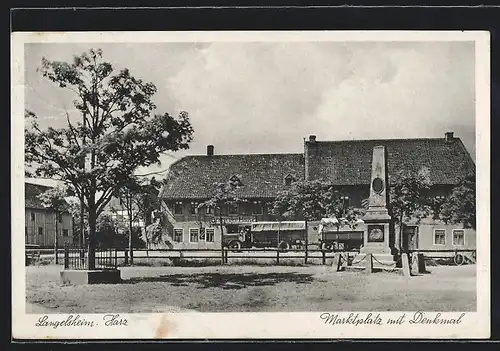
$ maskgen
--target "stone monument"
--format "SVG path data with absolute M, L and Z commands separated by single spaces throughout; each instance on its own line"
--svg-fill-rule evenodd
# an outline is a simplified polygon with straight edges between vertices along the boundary
M 384 264 L 388 268 L 395 263 L 390 235 L 391 235 L 391 217 L 388 211 L 389 196 L 387 168 L 386 151 L 384 146 L 376 146 L 373 150 L 372 167 L 370 188 L 369 205 L 368 209 L 364 217 L 362 218 L 365 224 L 364 243 L 359 254 L 371 254 L 374 260 L 373 265 L 377 268 L 384 268 Z

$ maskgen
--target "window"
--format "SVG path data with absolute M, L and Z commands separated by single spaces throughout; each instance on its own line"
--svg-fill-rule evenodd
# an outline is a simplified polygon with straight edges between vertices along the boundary
M 206 243 L 207 242 L 214 242 L 214 229 L 212 228 L 207 228 L 205 232 Z
M 193 215 L 198 213 L 198 207 L 197 209 L 198 203 L 191 203 L 190 206 L 190 214 L 192 214 Z
M 179 243 L 183 242 L 183 229 L 181 228 L 178 228 L 174 229 L 174 242 L 178 242 Z
M 289 174 L 286 177 L 285 175 L 284 182 L 286 186 L 290 186 L 294 181 L 295 180 L 293 176 Z
M 238 214 L 239 210 L 239 208 L 238 204 L 230 204 L 229 207 L 229 214 L 234 215 Z
M 464 230 L 460 229 L 456 229 L 454 230 L 453 231 L 453 245 L 458 246 L 464 246 L 465 243 L 464 238 Z
M 63 229 L 62 231 L 62 235 L 65 237 L 67 237 L 69 234 L 69 230 L 67 229 Z
M 263 207 L 261 203 L 259 202 L 254 202 L 252 208 L 252 214 L 256 215 L 260 215 L 263 214 Z
M 443 229 L 435 229 L 434 232 L 434 245 L 445 245 L 446 241 L 445 235 L 446 237 L 446 231 Z
M 197 228 L 190 228 L 189 231 L 190 236 L 189 239 L 190 242 L 198 242 L 199 240 L 199 229 Z
M 183 214 L 183 211 L 182 202 L 176 202 L 174 205 L 174 214 L 179 215 Z
M 205 232 L 206 234 L 205 228 L 200 228 L 199 239 L 199 241 L 205 241 L 206 239 Z
M 30 213 L 31 219 L 31 221 L 35 221 L 35 213 L 33 212 Z
M 205 213 L 208 214 L 213 214 L 213 207 L 211 206 L 205 206 Z
M 43 235 L 43 227 L 38 227 L 38 233 L 39 235 Z

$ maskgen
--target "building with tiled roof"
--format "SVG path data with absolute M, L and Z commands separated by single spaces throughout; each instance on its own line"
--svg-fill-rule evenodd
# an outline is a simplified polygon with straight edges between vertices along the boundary
M 373 147 L 382 145 L 386 147 L 389 182 L 392 177 L 396 177 L 399 170 L 419 171 L 423 166 L 429 169 L 435 196 L 446 196 L 459 181 L 468 175 L 475 175 L 475 164 L 460 139 L 449 132 L 442 138 L 329 141 L 318 141 L 314 135 L 304 142 L 304 154 L 261 154 L 215 155 L 213 146 L 208 146 L 206 155 L 184 157 L 171 165 L 160 194 L 169 214 L 172 235 L 179 246 L 198 247 L 217 245 L 220 235 L 218 226 L 210 225 L 217 221 L 211 213 L 197 209 L 198 204 L 212 197 L 215 182 L 224 182 L 235 176 L 241 183 L 238 196 L 248 201 L 233 208 L 223 209 L 223 218 L 228 222 L 227 232 L 238 231 L 240 226 L 249 226 L 252 222 L 276 220 L 269 212 L 273 199 L 295 181 L 304 179 L 330 181 L 338 187 L 349 205 L 359 208 L 369 195 Z M 408 245 L 416 245 L 420 242 L 422 247 L 438 247 L 475 246 L 475 232 L 468 233 L 460 227 L 433 222 L 429 224 L 424 222 L 406 230 L 410 237 Z M 216 237 L 209 242 L 199 240 L 203 226 L 210 228 L 210 233 Z M 422 234 L 426 238 L 417 238 Z
M 58 246 L 64 247 L 64 245 L 73 243 L 73 225 L 72 216 L 67 212 L 62 213 L 57 219 L 55 211 L 44 207 L 38 196 L 51 187 L 47 186 L 25 182 L 25 245 L 36 245 L 42 247 L 54 247 L 56 227 L 56 219 L 57 220 Z
M 168 199 L 193 199 L 204 200 L 212 196 L 215 183 L 227 180 L 234 176 L 238 177 L 243 186 L 239 189 L 238 196 L 250 199 L 274 199 L 279 192 L 286 189 L 285 178 L 290 177 L 295 180 L 304 179 L 304 154 L 247 154 L 245 155 L 237 155 L 187 156 L 177 161 L 171 166 L 163 187 L 161 197 Z

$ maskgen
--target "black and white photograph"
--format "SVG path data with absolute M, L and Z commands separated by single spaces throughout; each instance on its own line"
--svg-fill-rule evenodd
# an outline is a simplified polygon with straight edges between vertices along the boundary
M 489 35 L 482 32 L 292 32 L 72 33 L 38 35 L 19 32 L 13 49 L 12 176 L 13 330 L 23 337 L 121 338 L 374 337 L 489 337 Z

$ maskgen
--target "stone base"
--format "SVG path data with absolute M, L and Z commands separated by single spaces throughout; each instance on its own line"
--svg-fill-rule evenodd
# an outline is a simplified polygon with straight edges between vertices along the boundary
M 121 282 L 121 274 L 120 270 L 116 269 L 117 270 L 64 270 L 60 272 L 61 282 L 63 284 L 81 285 L 92 284 L 115 284 Z

